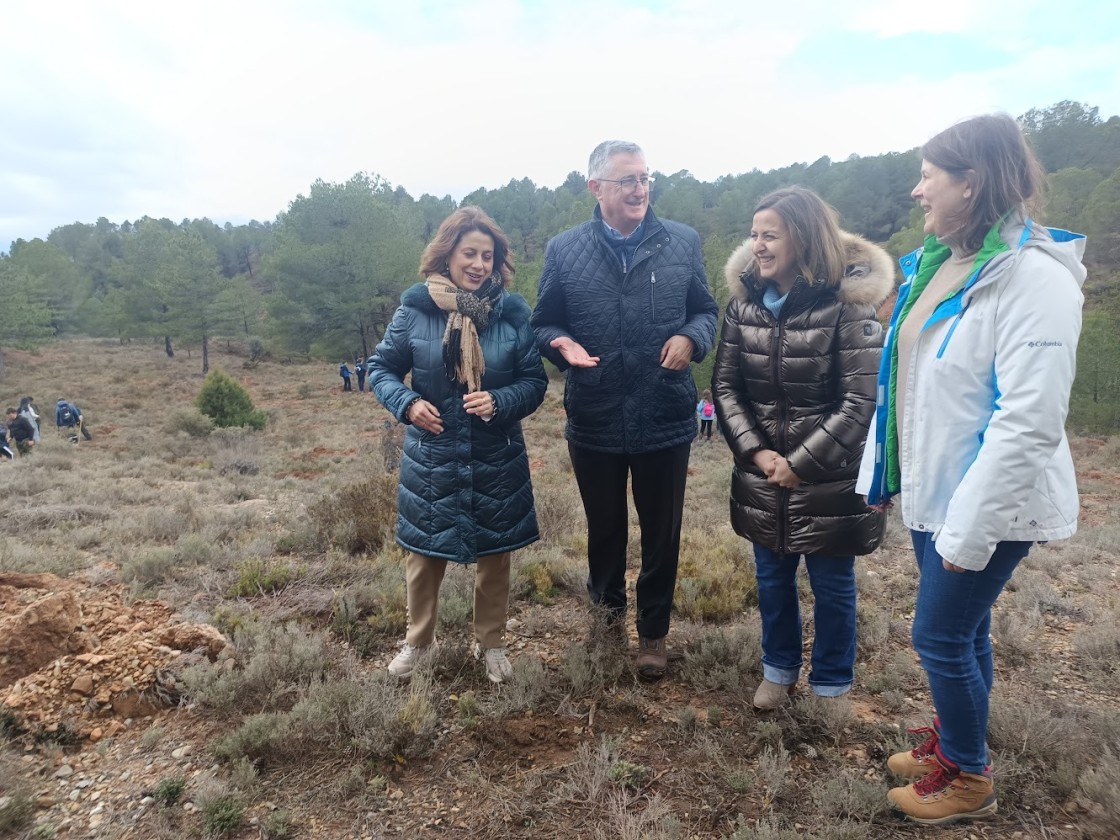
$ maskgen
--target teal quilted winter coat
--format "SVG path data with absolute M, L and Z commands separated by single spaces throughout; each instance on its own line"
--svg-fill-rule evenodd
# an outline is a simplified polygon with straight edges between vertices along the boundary
M 408 424 L 400 469 L 397 542 L 411 552 L 461 563 L 473 563 L 480 556 L 512 551 L 539 539 L 527 454 L 520 421 L 540 407 L 548 381 L 538 353 L 528 305 L 521 296 L 504 291 L 480 339 L 486 365 L 480 388 L 493 394 L 497 409 L 489 423 L 466 413 L 462 400 L 466 387 L 447 378 L 442 357 L 442 341 L 447 318 L 430 297 L 426 286 L 421 282 L 403 292 L 401 304 L 369 364 L 369 381 L 380 403 L 400 421 Z M 409 423 L 404 412 L 418 396 L 438 407 L 445 430 L 436 436 Z M 410 385 L 403 381 L 411 370 Z

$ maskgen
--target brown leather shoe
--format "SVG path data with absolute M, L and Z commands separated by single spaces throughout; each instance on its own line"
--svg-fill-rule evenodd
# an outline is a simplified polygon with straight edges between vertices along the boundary
M 637 674 L 640 680 L 652 682 L 660 680 L 666 673 L 668 658 L 666 636 L 654 639 L 639 636 L 639 649 L 637 661 Z

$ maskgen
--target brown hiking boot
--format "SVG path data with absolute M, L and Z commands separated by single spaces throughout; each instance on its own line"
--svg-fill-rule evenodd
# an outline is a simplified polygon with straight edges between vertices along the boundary
M 753 704 L 756 709 L 764 711 L 774 710 L 788 703 L 791 695 L 795 689 L 795 684 L 785 685 L 774 682 L 764 678 L 757 688 L 753 698 Z
M 987 774 L 975 774 L 960 771 L 956 768 L 948 769 L 937 762 L 935 769 L 927 775 L 903 787 L 894 788 L 888 792 L 888 799 L 911 820 L 926 825 L 943 825 L 961 820 L 985 818 L 997 812 L 997 802 L 991 777 Z
M 935 771 L 939 766 L 934 755 L 936 747 L 939 743 L 939 733 L 936 728 L 921 727 L 907 730 L 911 734 L 928 736 L 922 744 L 909 751 L 895 753 L 888 758 L 887 763 L 888 768 L 897 776 L 904 779 L 918 779 Z
M 668 658 L 666 636 L 655 639 L 639 637 L 639 649 L 637 661 L 637 674 L 640 679 L 650 682 L 660 680 L 666 672 Z

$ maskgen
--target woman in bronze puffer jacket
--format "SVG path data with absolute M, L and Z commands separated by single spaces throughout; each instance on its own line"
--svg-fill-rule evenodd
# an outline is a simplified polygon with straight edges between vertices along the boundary
M 763 635 L 763 681 L 753 699 L 756 707 L 769 710 L 785 702 L 800 674 L 802 642 L 796 578 L 803 555 L 815 598 L 815 634 L 809 683 L 818 696 L 837 696 L 849 691 L 854 677 L 856 623 L 855 556 L 872 552 L 883 536 L 883 514 L 872 509 L 853 490 L 872 413 L 883 335 L 875 310 L 894 287 L 892 260 L 882 249 L 839 229 L 836 212 L 810 190 L 791 186 L 764 197 L 756 209 L 749 239 L 732 254 L 725 271 L 731 294 L 725 313 L 711 385 L 718 417 L 735 460 L 731 490 L 731 521 L 736 532 L 754 544 Z

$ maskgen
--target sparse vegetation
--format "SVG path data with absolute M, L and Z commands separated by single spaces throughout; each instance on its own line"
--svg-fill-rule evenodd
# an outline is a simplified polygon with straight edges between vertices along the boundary
M 169 808 L 177 804 L 186 788 L 186 779 L 180 775 L 163 778 L 152 790 L 152 796 L 159 805 Z
M 442 591 L 436 651 L 406 684 L 384 673 L 407 627 L 402 549 L 393 540 L 401 430 L 366 396 L 335 394 L 334 371 L 264 359 L 251 369 L 211 348 L 226 369 L 241 369 L 254 402 L 273 419 L 263 431 L 220 426 L 202 438 L 169 426 L 171 413 L 188 408 L 199 386 L 194 361 L 162 360 L 149 372 L 152 348 L 97 343 L 95 354 L 110 373 L 77 371 L 106 425 L 76 447 L 49 438 L 35 457 L 6 465 L 9 504 L 0 522 L 0 573 L 62 572 L 76 585 L 123 589 L 137 608 L 156 596 L 183 620 L 211 622 L 234 642 L 216 661 L 184 654 L 172 701 L 182 705 L 90 743 L 81 709 L 61 727 L 41 728 L 0 707 L 0 817 L 20 824 L 9 833 L 23 838 L 61 826 L 64 805 L 36 805 L 43 780 L 79 750 L 135 778 L 112 780 L 113 795 L 150 791 L 155 801 L 138 817 L 135 834 L 152 838 L 360 836 L 387 820 L 418 837 L 435 828 L 483 837 L 822 840 L 896 840 L 910 830 L 885 811 L 883 755 L 915 744 L 904 728 L 930 723 L 929 693 L 909 639 L 916 581 L 906 532 L 894 521 L 883 549 L 858 563 L 860 643 L 855 690 L 840 701 L 818 701 L 803 682 L 790 707 L 762 716 L 749 706 L 762 654 L 750 546 L 730 532 L 725 513 L 729 456 L 720 442 L 695 448 L 690 465 L 678 606 L 670 636 L 670 674 L 656 687 L 635 681 L 634 582 L 641 552 L 635 524 L 630 533 L 626 642 L 589 633 L 582 511 L 562 438 L 559 383 L 526 426 L 544 539 L 514 554 L 508 638 L 513 678 L 494 687 L 470 652 L 473 570 L 450 567 Z M 1116 561 L 1120 559 L 1120 530 L 1112 522 L 1120 480 L 1120 443 L 1081 438 L 1072 443 L 1084 477 L 1083 522 L 1074 540 L 1036 547 L 996 607 L 993 625 L 997 671 L 990 735 L 1001 813 L 976 833 L 1044 840 L 1074 832 L 1089 840 L 1116 835 L 1120 742 Z M 193 740 L 196 769 L 162 764 L 174 747 Z M 6 382 L 17 392 L 29 387 L 18 355 Z M 46 346 L 33 365 L 54 364 L 56 350 Z M 804 593 L 807 640 L 813 634 L 808 592 Z M 105 631 L 102 616 L 89 613 L 90 632 Z

